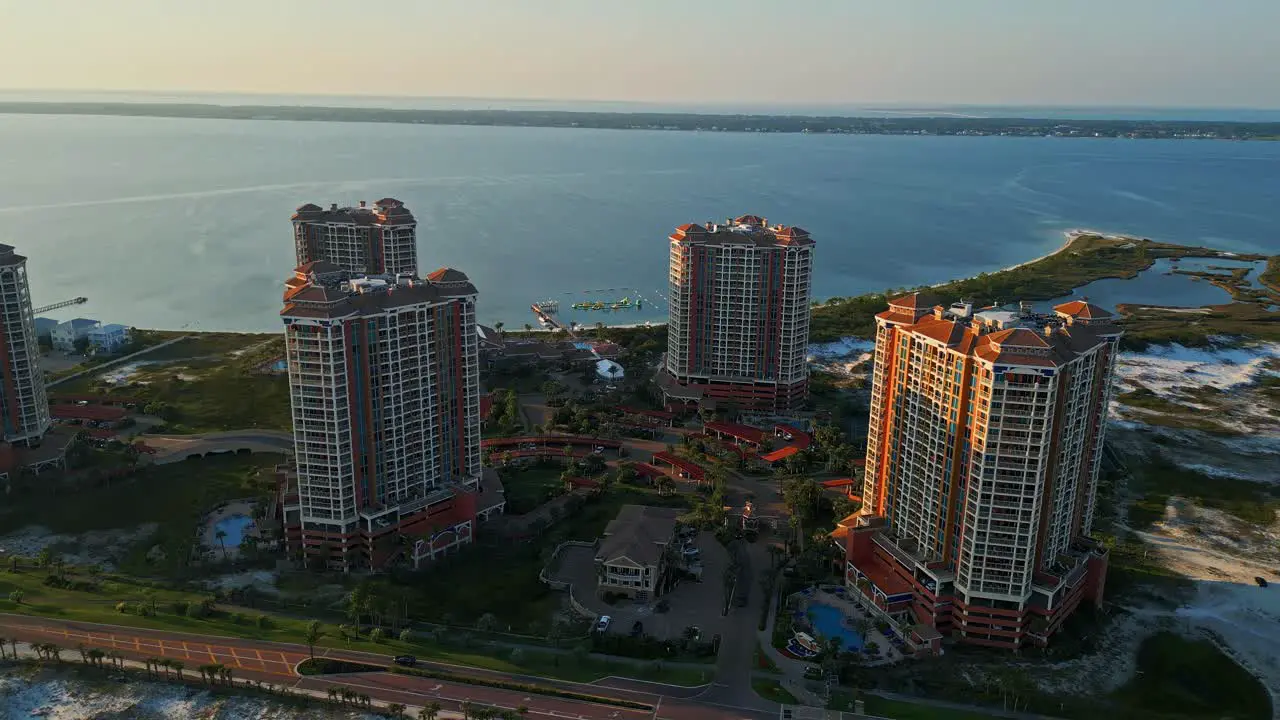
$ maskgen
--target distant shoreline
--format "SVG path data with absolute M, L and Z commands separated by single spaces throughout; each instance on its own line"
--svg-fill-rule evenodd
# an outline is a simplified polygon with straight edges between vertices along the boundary
M 641 112 L 604 112 L 533 110 L 464 110 L 294 106 L 108 102 L 0 102 L 0 115 L 70 115 L 309 122 L 357 122 L 397 124 L 708 132 L 936 136 L 975 136 L 1077 138 L 1263 140 L 1280 140 L 1280 122 L 1215 121 L 1211 120 L 1125 120 L 959 117 L 952 115 L 871 117 Z

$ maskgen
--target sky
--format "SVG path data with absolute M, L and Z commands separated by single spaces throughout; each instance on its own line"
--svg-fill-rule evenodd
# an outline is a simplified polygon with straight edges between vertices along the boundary
M 0 90 L 57 90 L 509 98 L 689 103 L 971 105 L 1070 105 L 1280 108 L 1280 0 L 419 0 L 0 0 Z

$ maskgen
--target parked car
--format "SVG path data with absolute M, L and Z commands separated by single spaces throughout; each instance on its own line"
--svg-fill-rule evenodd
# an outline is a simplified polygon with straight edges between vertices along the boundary
M 417 661 L 415 656 L 411 655 L 402 655 L 394 657 L 393 662 L 397 665 L 409 667 L 415 666 Z
M 1268 581 L 1264 578 L 1260 576 L 1256 576 L 1255 579 L 1256 584 L 1260 587 L 1265 588 L 1269 585 Z
M 630 634 L 633 637 L 640 637 L 643 633 L 643 625 L 641 621 L 638 620 L 633 623 Z
M 603 633 L 607 631 L 611 622 L 611 617 L 606 615 L 600 617 L 595 627 L 595 631 L 599 633 Z

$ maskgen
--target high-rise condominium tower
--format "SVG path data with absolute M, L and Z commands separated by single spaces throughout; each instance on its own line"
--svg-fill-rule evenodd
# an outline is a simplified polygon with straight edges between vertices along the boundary
M 935 646 L 946 633 L 966 642 L 1007 647 L 1045 643 L 1083 598 L 1100 599 L 1106 570 L 1106 552 L 1090 538 L 1116 347 L 1122 333 L 1105 310 L 1081 300 L 1060 305 L 1050 314 L 1038 314 L 1025 302 L 1017 311 L 986 309 L 975 312 L 967 303 L 944 308 L 917 294 L 895 299 L 878 317 L 862 519 L 847 534 L 847 583 L 872 608 L 897 624 L 913 643 Z
M 3 417 L 3 440 L 12 443 L 32 444 L 39 441 L 50 428 L 51 421 L 43 374 L 39 365 L 39 353 L 26 266 L 26 258 L 17 254 L 12 246 L 0 245 L 0 413 Z
M 355 207 L 340 207 L 333 203 L 327 211 L 311 203 L 300 206 L 293 216 L 296 262 L 299 266 L 312 261 L 326 260 L 347 271 L 371 274 L 404 274 L 417 275 L 416 238 L 416 221 L 411 212 L 398 200 L 384 197 L 369 208 L 363 200 Z
M 797 227 L 769 226 L 763 218 L 748 215 L 720 224 L 682 224 L 670 237 L 668 349 L 659 382 L 669 402 L 687 402 L 762 410 L 787 410 L 801 405 L 807 397 L 807 370 L 806 359 L 810 317 L 810 283 L 814 242 L 806 231 Z
M 463 272 L 441 268 L 424 280 L 408 275 L 364 275 L 339 268 L 326 260 L 302 264 L 286 284 L 283 317 L 294 429 L 297 500 L 285 500 L 285 528 L 291 547 L 312 562 L 323 562 L 336 569 L 382 566 L 408 546 L 399 537 L 420 538 L 412 551 L 414 564 L 470 542 L 474 531 L 481 470 L 478 359 L 475 313 L 476 291 Z

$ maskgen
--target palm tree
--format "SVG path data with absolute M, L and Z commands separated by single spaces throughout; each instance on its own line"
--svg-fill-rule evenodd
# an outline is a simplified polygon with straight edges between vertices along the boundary
M 314 660 L 314 654 L 315 646 L 318 641 L 323 635 L 321 622 L 317 620 L 312 620 L 307 627 L 305 639 L 309 649 L 309 657 Z
M 61 648 L 55 644 L 45 643 L 46 653 L 56 661 L 60 661 Z
M 390 713 L 393 718 L 399 718 L 403 717 L 406 709 L 406 705 L 399 703 L 390 703 L 387 707 L 387 712 Z
M 220 529 L 215 532 L 215 537 L 220 543 L 224 556 L 224 560 L 228 560 L 229 558 L 225 543 L 226 532 Z
M 419 720 L 436 720 L 442 710 L 442 706 L 439 702 L 433 701 L 421 709 L 418 714 Z
M 524 324 L 524 329 L 526 333 L 531 333 L 533 328 L 531 324 L 527 323 Z
M 184 679 L 183 672 L 185 666 L 183 662 L 175 660 L 170 663 L 175 672 L 177 678 L 180 682 Z
M 476 627 L 478 631 L 485 632 L 490 632 L 497 626 L 497 618 L 491 613 L 485 613 L 477 620 Z

